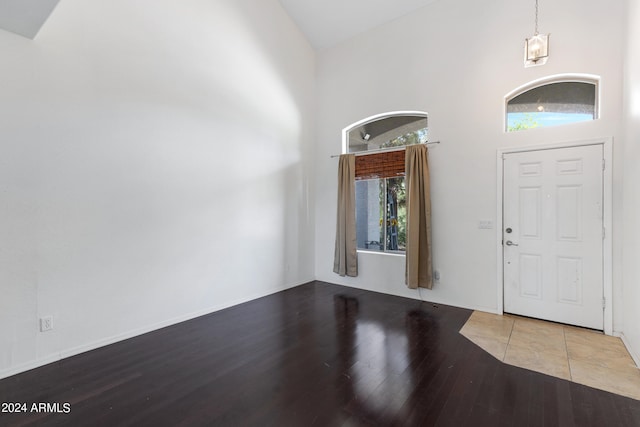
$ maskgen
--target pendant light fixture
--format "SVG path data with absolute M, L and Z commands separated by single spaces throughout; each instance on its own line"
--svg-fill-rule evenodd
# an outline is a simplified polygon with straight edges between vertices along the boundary
M 525 60 L 524 58 L 525 67 L 529 67 L 538 65 L 542 65 L 546 63 L 549 53 L 549 34 L 539 34 L 538 29 L 538 13 L 539 9 L 538 0 L 535 0 L 535 28 L 533 36 L 525 40 Z

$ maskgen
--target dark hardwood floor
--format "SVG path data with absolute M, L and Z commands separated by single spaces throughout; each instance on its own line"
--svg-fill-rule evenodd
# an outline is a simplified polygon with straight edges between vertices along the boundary
M 472 311 L 315 282 L 67 359 L 0 381 L 0 402 L 43 403 L 69 403 L 70 413 L 0 414 L 0 425 L 91 426 L 350 426 L 640 426 L 640 402 L 499 362 L 458 333 Z

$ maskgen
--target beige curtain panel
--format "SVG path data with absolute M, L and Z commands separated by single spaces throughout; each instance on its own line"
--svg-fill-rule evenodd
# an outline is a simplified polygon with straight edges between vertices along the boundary
M 431 289 L 433 285 L 432 274 L 431 220 L 430 187 L 430 182 L 428 164 L 428 154 L 427 147 L 422 144 L 406 146 L 405 161 L 405 170 L 407 205 L 406 233 L 407 237 L 406 250 L 406 285 L 413 290 L 419 287 Z
M 357 262 L 355 206 L 355 154 L 342 154 L 339 159 L 338 186 L 337 217 L 334 262 L 334 272 L 342 276 L 347 276 L 356 277 L 358 273 Z

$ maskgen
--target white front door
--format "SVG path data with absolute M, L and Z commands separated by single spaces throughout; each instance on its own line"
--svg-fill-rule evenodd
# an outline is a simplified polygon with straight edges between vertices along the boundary
M 603 330 L 603 145 L 589 145 L 583 146 L 503 154 L 503 206 L 504 312 Z

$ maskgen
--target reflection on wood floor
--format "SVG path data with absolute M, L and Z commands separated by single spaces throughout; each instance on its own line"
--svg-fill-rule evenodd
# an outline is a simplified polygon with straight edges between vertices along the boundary
M 605 335 L 591 330 L 511 315 L 500 316 L 476 311 L 471 316 L 462 329 L 460 333 L 501 361 L 510 364 L 640 400 L 640 372 L 620 338 Z
M 640 401 L 500 362 L 459 333 L 473 312 L 468 310 L 317 282 L 313 282 L 38 368 L 0 381 L 0 402 L 69 402 L 71 413 L 0 413 L 0 425 L 90 426 L 394 426 L 636 426 L 640 425 Z

